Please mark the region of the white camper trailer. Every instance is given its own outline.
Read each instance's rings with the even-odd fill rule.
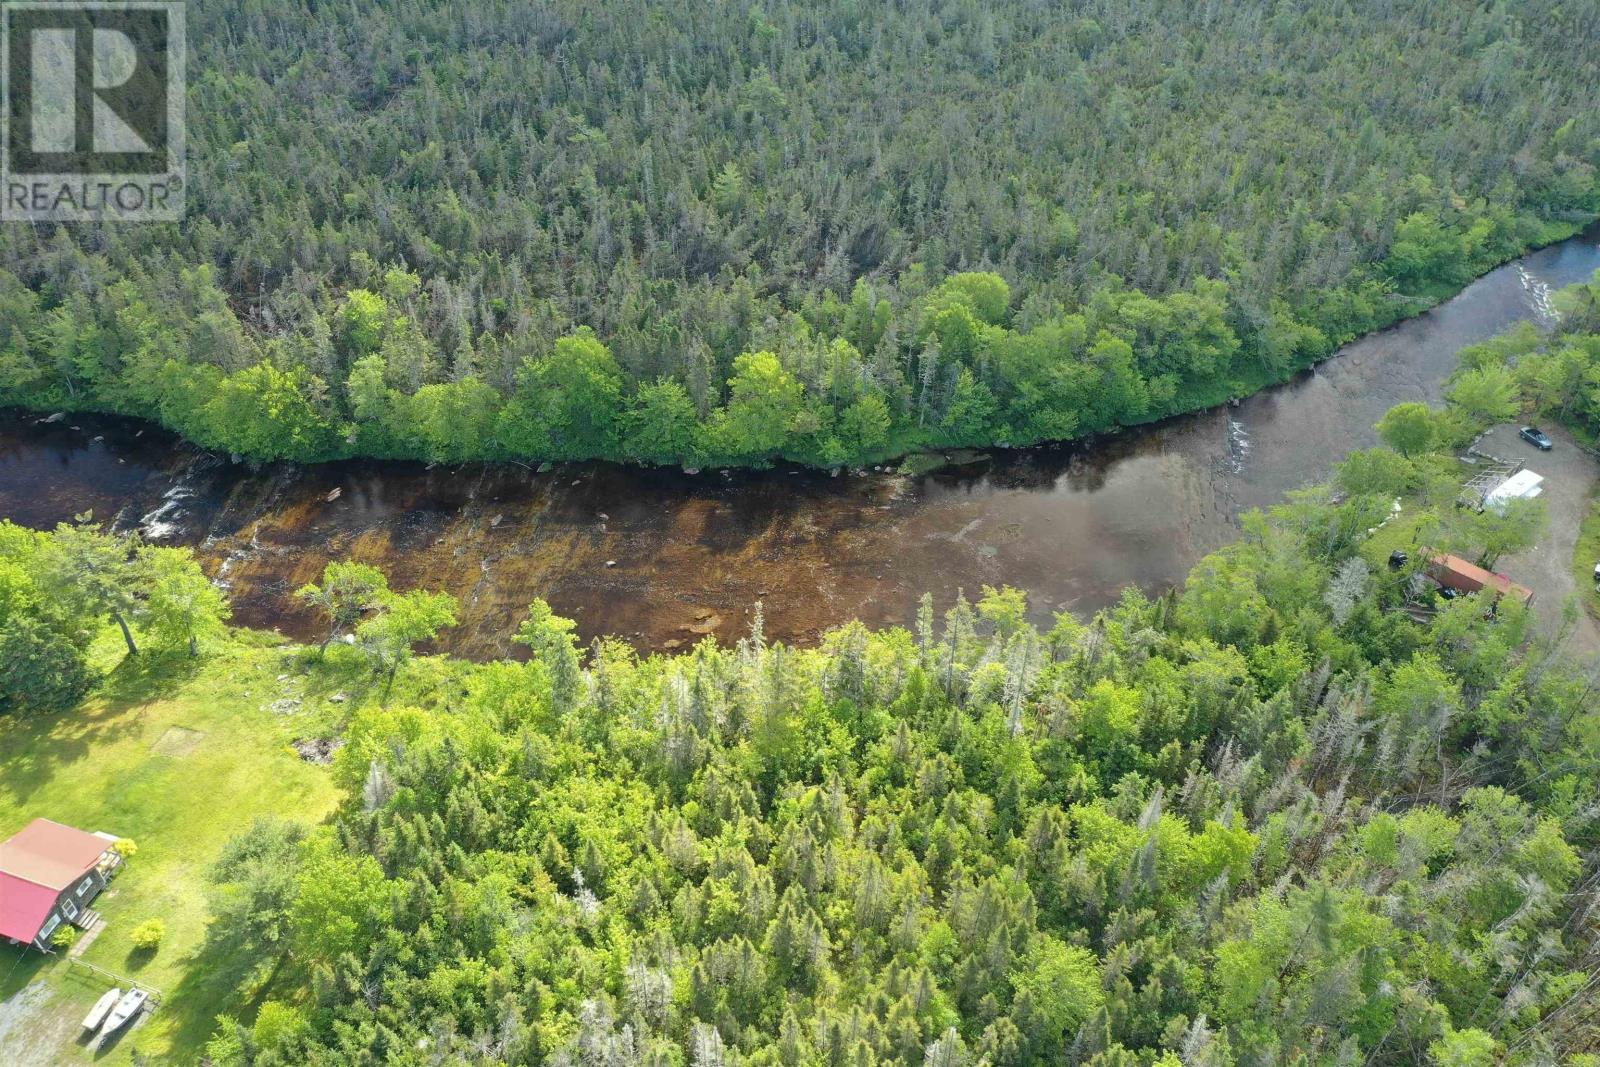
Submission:
[[[1534,499],[1542,494],[1543,477],[1529,470],[1524,469],[1508,477],[1484,496],[1484,508],[1503,516],[1512,501]]]

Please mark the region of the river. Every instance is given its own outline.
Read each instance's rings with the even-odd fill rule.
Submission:
[[[1374,442],[1373,423],[1396,402],[1438,399],[1459,347],[1490,337],[1518,320],[1548,318],[1549,291],[1588,278],[1600,265],[1600,227],[1496,269],[1424,315],[1351,343],[1313,372],[1230,407],[1186,416],[1098,441],[968,455],[934,473],[772,471],[687,474],[595,463],[563,465],[543,475],[512,464],[426,467],[413,463],[355,462],[259,470],[200,452],[157,429],[117,419],[73,415],[55,423],[15,412],[0,413],[0,516],[42,528],[87,510],[164,543],[190,544],[232,593],[236,622],[308,637],[315,623],[292,599],[292,589],[315,579],[329,558],[355,558],[384,567],[396,588],[441,587],[461,598],[461,621],[443,647],[477,659],[502,655],[531,597],[543,596],[587,637],[613,633],[645,649],[678,649],[709,633],[728,640],[745,631],[753,603],[764,602],[767,635],[804,643],[853,616],[873,625],[908,622],[924,589],[946,608],[958,591],[1005,583],[1026,589],[1039,621],[1064,608],[1082,616],[1113,601],[1130,583],[1154,593],[1180,581],[1192,564],[1236,535],[1239,513],[1278,501],[1286,490],[1324,478],[1341,455]]]

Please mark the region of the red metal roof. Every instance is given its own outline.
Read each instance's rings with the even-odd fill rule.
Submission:
[[[109,843],[96,835],[44,819],[37,819],[0,845],[0,873],[58,890],[65,889],[96,864],[109,847]]]
[[[1512,581],[1508,576],[1487,570],[1457,556],[1441,554],[1433,557],[1428,568],[1430,574],[1436,581],[1462,592],[1471,593],[1489,589],[1502,596],[1509,595],[1525,604],[1531,601],[1534,595],[1531,590]]]
[[[36,819],[17,834],[0,844],[0,935],[30,943],[38,933],[60,893],[93,868],[108,849],[109,844],[104,838],[45,819]]]
[[[32,883],[12,875],[0,873],[0,936],[29,944],[35,939],[54,906],[60,891]]]

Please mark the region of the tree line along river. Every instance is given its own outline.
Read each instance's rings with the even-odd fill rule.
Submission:
[[[648,470],[600,463],[569,464],[540,475],[518,465],[433,466],[360,460],[314,467],[252,467],[201,452],[153,427],[84,415],[47,422],[37,414],[0,411],[0,516],[42,528],[85,511],[161,541],[195,545],[207,569],[230,589],[238,622],[307,637],[315,622],[291,597],[332,558],[357,559],[383,567],[396,588],[426,586],[450,591],[462,600],[461,622],[443,646],[476,659],[502,655],[531,597],[542,596],[590,637],[612,633],[648,650],[683,647],[710,633],[729,640],[747,628],[753,603],[763,601],[768,636],[804,642],[853,617],[872,624],[909,623],[921,592],[932,592],[941,610],[962,590],[1006,583],[1027,590],[1040,621],[1062,608],[1085,614],[1114,600],[1131,583],[1154,593],[1180,580],[1192,564],[1236,535],[1238,515],[1326,475],[1340,456],[1374,442],[1372,424],[1396,402],[1438,399],[1458,350],[1522,320],[1549,316],[1548,293],[1600,270],[1599,227],[1494,270],[1436,309],[1348,345],[1314,372],[1238,403],[1097,440],[1026,449],[954,454],[937,470],[917,475],[889,469],[839,475],[784,467],[765,472]]]

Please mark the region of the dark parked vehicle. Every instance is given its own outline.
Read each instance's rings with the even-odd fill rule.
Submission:
[[[1553,442],[1542,430],[1535,426],[1526,426],[1521,428],[1520,433],[1521,438],[1543,451],[1550,451],[1553,447]]]

